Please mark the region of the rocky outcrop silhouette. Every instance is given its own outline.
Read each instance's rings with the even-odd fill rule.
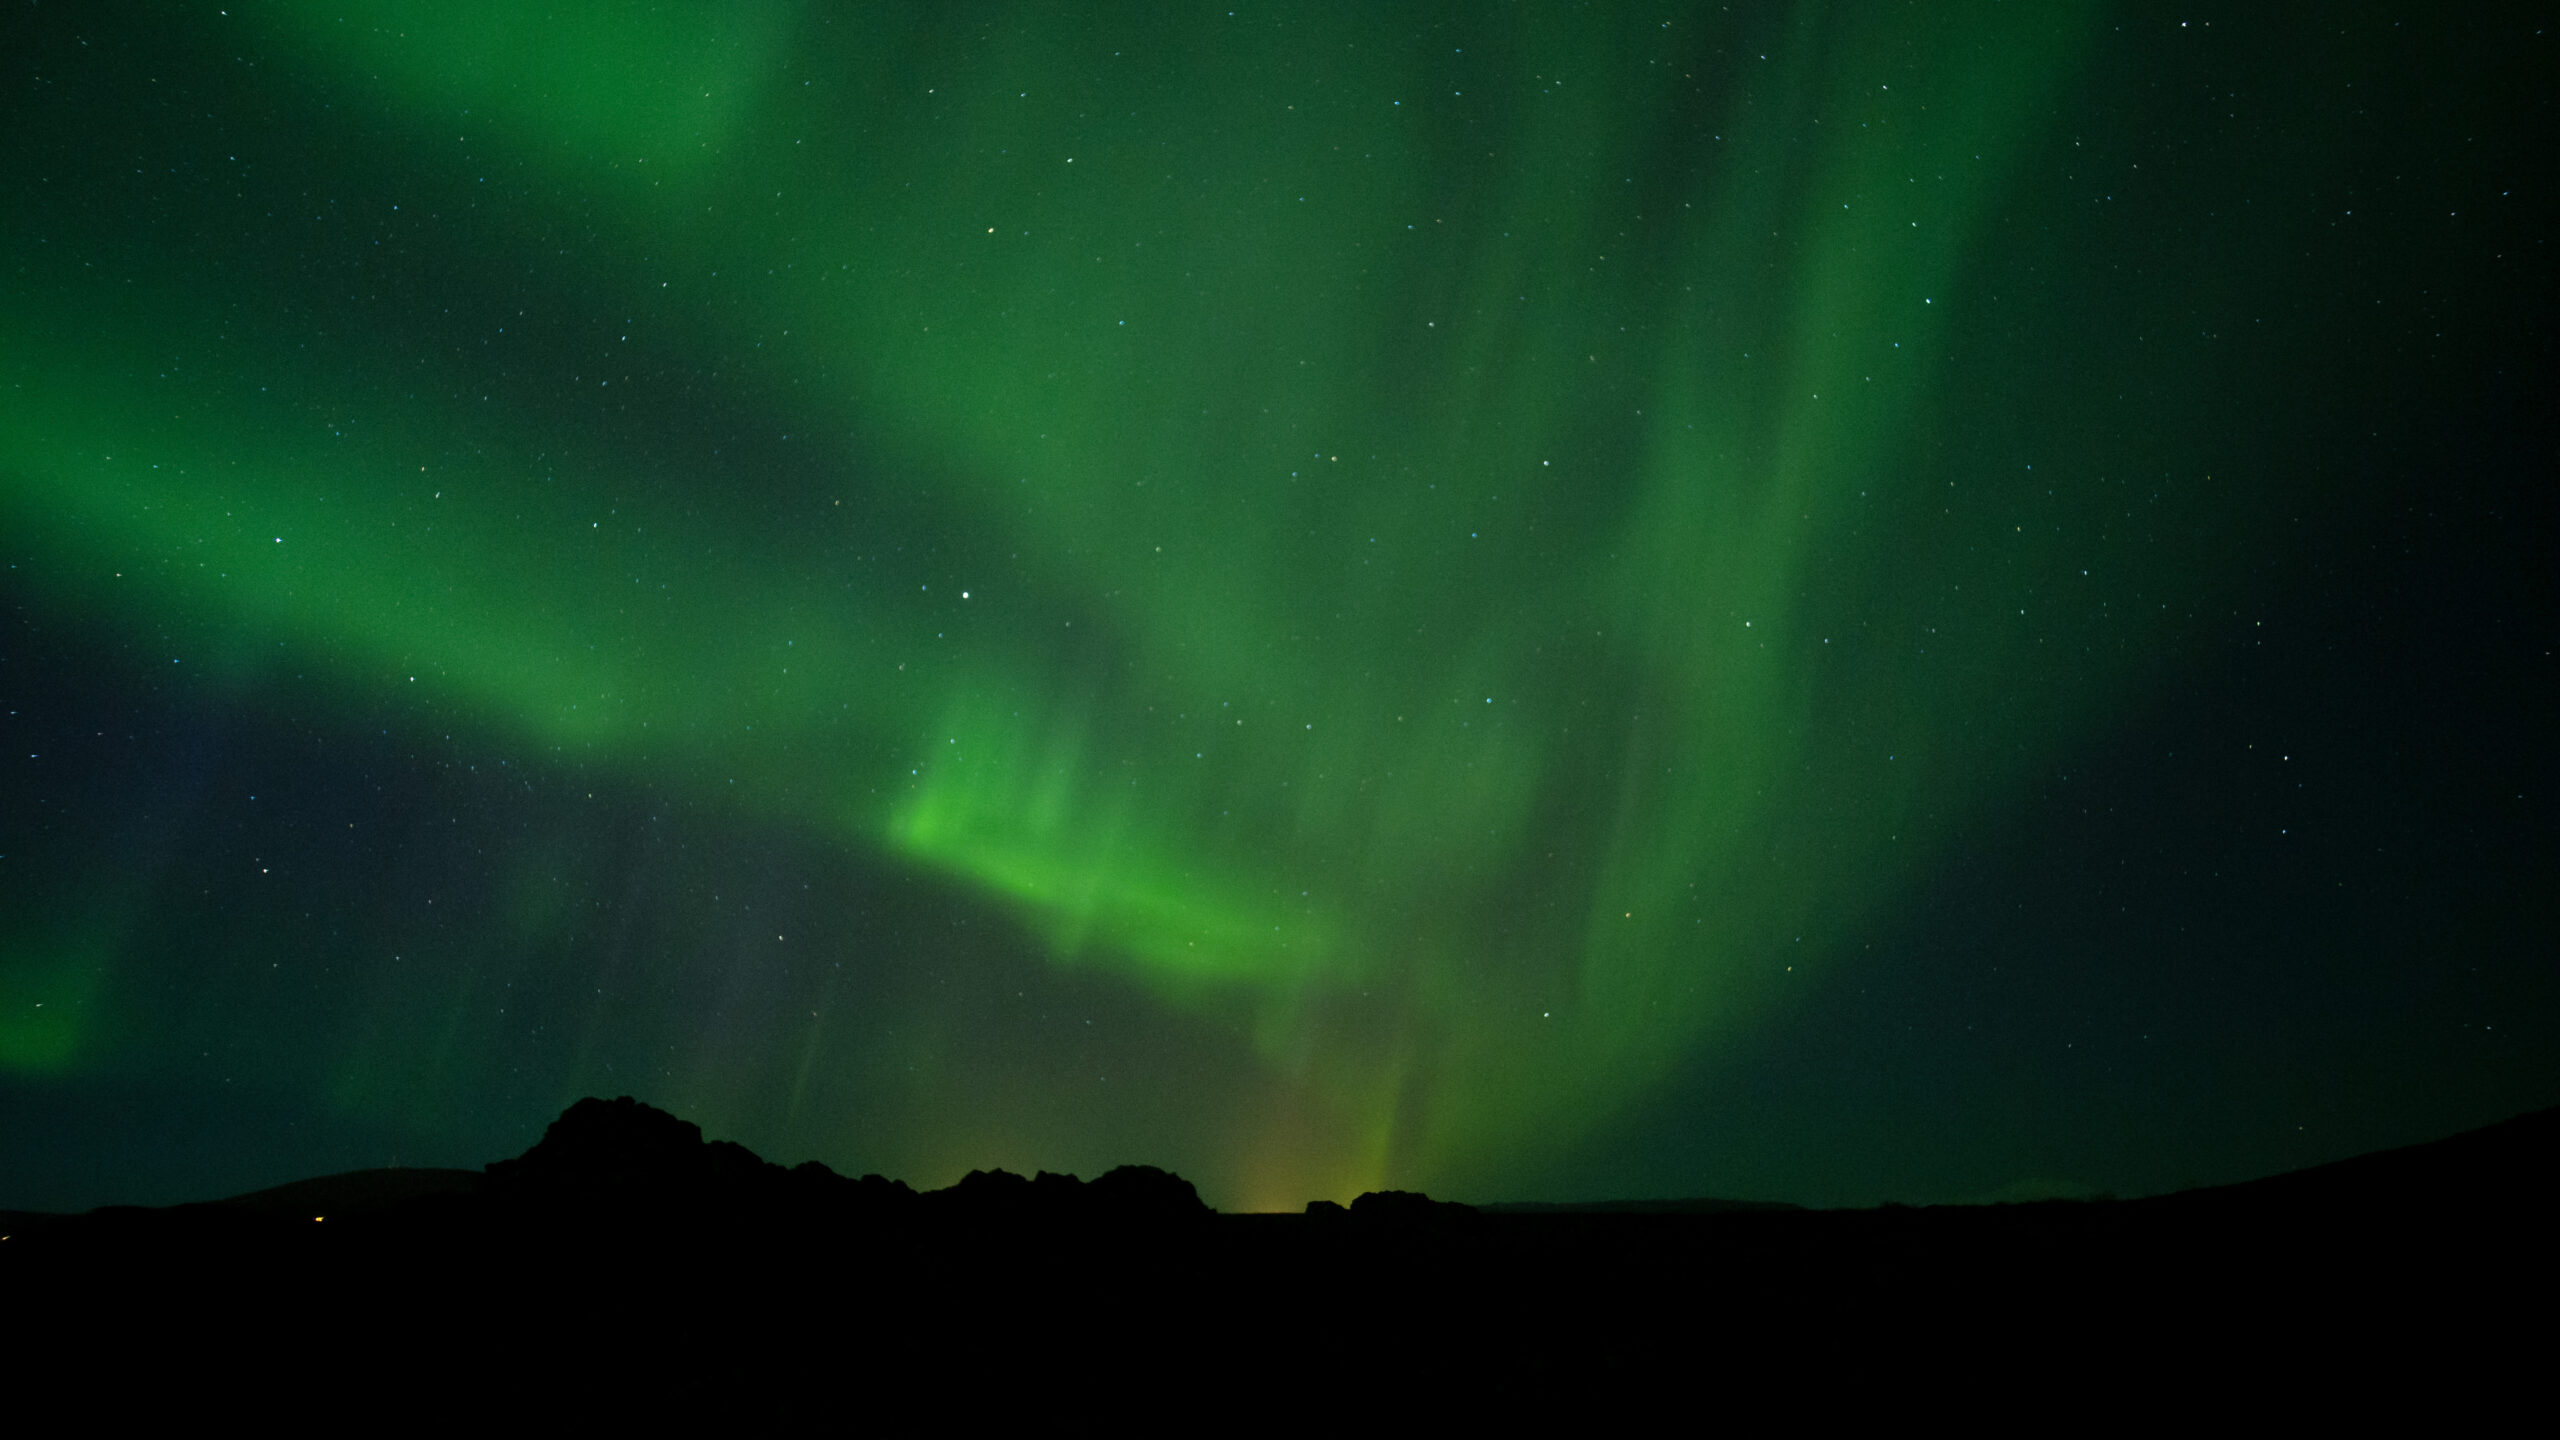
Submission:
[[[786,1172],[731,1141],[705,1142],[699,1126],[625,1096],[612,1101],[590,1098],[578,1101],[549,1125],[543,1138],[521,1156],[487,1165],[488,1193],[497,1200],[615,1205],[649,1198],[699,1200],[779,1192]]]
[[[1459,1202],[1436,1200],[1424,1193],[1398,1190],[1365,1192],[1354,1199],[1348,1211],[1350,1218],[1364,1223],[1406,1226],[1444,1226],[1471,1222],[1479,1218],[1475,1207]]]
[[[1215,1213],[1199,1198],[1195,1185],[1179,1176],[1151,1165],[1123,1165],[1103,1174],[1085,1187],[1095,1213],[1134,1223],[1178,1224],[1205,1219]]]
[[[1363,1233],[1383,1231],[1440,1230],[1469,1226],[1482,1219],[1476,1207],[1460,1202],[1437,1200],[1421,1192],[1390,1190],[1361,1193],[1348,1207],[1330,1200],[1309,1201],[1303,1213],[1318,1221],[1344,1225]]]
[[[842,1176],[820,1161],[807,1161],[786,1170],[732,1141],[705,1141],[698,1126],[626,1096],[610,1101],[590,1097],[574,1104],[549,1126],[542,1140],[519,1157],[487,1164],[485,1194],[499,1203],[600,1206],[607,1209],[686,1202],[776,1207],[787,1216],[814,1215],[834,1210],[876,1213],[899,1211],[914,1204],[917,1194],[904,1182],[869,1174],[856,1179]]]
[[[586,1098],[569,1107],[521,1157],[489,1163],[482,1193],[495,1210],[598,1221],[664,1218],[671,1214],[734,1220],[751,1215],[762,1230],[910,1221],[991,1229],[1087,1226],[1142,1229],[1198,1223],[1214,1215],[1189,1181],[1154,1166],[1119,1166],[1093,1181],[1045,1170],[1029,1178],[1001,1169],[974,1170],[946,1189],[919,1193],[904,1183],[871,1174],[852,1180],[813,1160],[787,1170],[730,1141],[705,1141],[699,1126],[627,1096],[612,1100]]]
[[[1128,1227],[1179,1225],[1205,1220],[1216,1213],[1200,1200],[1191,1182],[1154,1166],[1120,1166],[1089,1182],[1074,1175],[1042,1170],[1029,1179],[1005,1170],[972,1171],[953,1186],[923,1196],[929,1214],[976,1222],[1049,1225],[1080,1224]]]

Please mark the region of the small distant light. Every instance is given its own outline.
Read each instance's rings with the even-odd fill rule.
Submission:
[[[325,1221],[325,1215],[315,1215],[313,1218],[315,1223],[319,1223]]]

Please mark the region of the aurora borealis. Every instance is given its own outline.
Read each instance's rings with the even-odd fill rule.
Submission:
[[[968,1168],[1172,1167],[1223,1209],[1290,1207],[1391,1184],[1476,1199],[1713,1193],[1840,1203],[2219,1182],[2439,1134],[2560,1099],[2552,912],[2551,341],[2548,38],[2521,21],[2066,5],[519,5],[23,6],[9,28],[0,193],[0,522],[9,749],[0,779],[0,1204],[186,1199],[359,1164],[474,1164],[519,1150],[577,1096],[633,1094],[773,1156],[942,1184]]]

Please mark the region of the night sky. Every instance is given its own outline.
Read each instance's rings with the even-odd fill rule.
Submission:
[[[2553,41],[2523,7],[1682,4],[361,3],[7,4],[0,70],[0,1207],[175,1202],[368,1165],[474,1165],[523,1150],[571,1099],[632,1094],[772,1157],[944,1185],[968,1169],[1174,1168],[1223,1209],[1286,1208],[1390,1185],[1473,1201],[1713,1194],[1835,1205],[2172,1190],[2428,1139],[2560,1101],[2554,547]]]

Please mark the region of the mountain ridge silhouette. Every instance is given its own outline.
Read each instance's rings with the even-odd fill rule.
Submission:
[[[1157,1167],[1125,1164],[1091,1181],[1043,1170],[1027,1178],[1002,1169],[974,1170],[948,1187],[922,1191],[875,1174],[846,1178],[817,1160],[785,1168],[732,1141],[706,1139],[694,1124],[628,1096],[572,1104],[526,1152],[473,1169],[390,1166],[312,1177],[213,1201],[158,1207],[107,1206],[72,1214],[0,1210],[0,1225],[34,1231],[86,1216],[171,1214],[209,1208],[282,1218],[366,1218],[423,1204],[493,1199],[546,1206],[702,1203],[790,1197],[802,1205],[844,1204],[867,1212],[967,1216],[988,1221],[1080,1214],[1191,1219],[1214,1214],[1189,1182]],[[2459,1188],[2489,1199],[2549,1185],[2560,1150],[2560,1107],[2551,1107],[2450,1136],[2248,1180],[2124,1200],[2106,1197],[1910,1207],[1889,1203],[1875,1209],[1945,1211],[2079,1205],[2174,1209],[2287,1206],[2408,1208]],[[1465,1210],[1491,1217],[1835,1215],[1865,1212],[1713,1197],[1635,1198],[1578,1202],[1508,1201],[1469,1206],[1398,1190],[1363,1195],[1349,1207],[1312,1200],[1304,1213],[1385,1215],[1401,1202]]]
[[[804,1423],[833,1416],[826,1389],[777,1385],[774,1376],[858,1373],[870,1384],[975,1403],[1118,1404],[1142,1386],[1344,1398],[1372,1385],[1459,1391],[1493,1410],[1603,1389],[1665,1385],[1710,1359],[1728,1377],[1876,1375],[1996,1364],[2091,1373],[2172,1347],[2186,1365],[2302,1347],[2334,1358],[2424,1322],[2428,1339],[2499,1354],[2516,1297],[2546,1293],[2556,1272],[2549,1210],[2560,1110],[2262,1180],[2141,1199],[1831,1210],[1672,1201],[1480,1208],[1394,1191],[1293,1214],[1217,1214],[1178,1175],[1131,1165],[1096,1178],[977,1170],[941,1190],[772,1162],[629,1098],[575,1104],[524,1154],[473,1171],[406,1169],[317,1177],[213,1203],[0,1219],[0,1288],[63,1335],[269,1366],[282,1336],[313,1364],[414,1393],[421,1373],[473,1410],[533,1394],[567,1413]]]

